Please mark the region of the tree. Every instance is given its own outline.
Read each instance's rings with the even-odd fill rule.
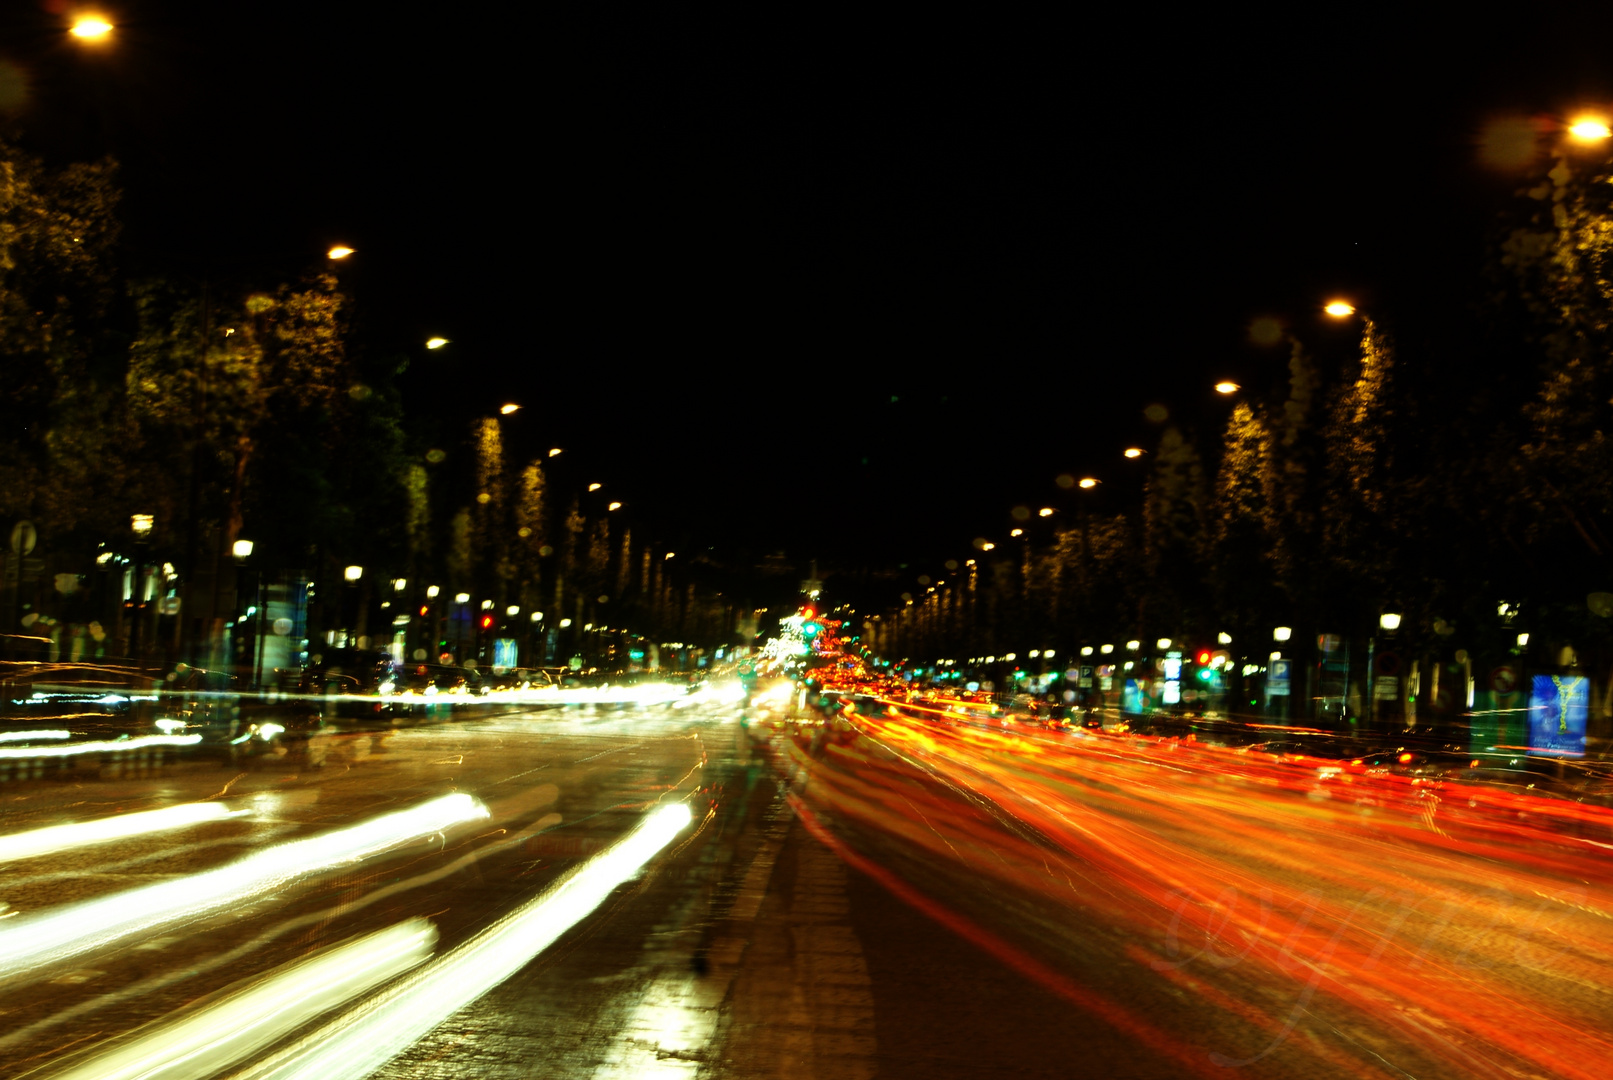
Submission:
[[[1149,587],[1145,597],[1144,623],[1173,630],[1200,621],[1206,510],[1203,469],[1198,449],[1173,425],[1163,433],[1144,496],[1144,557]]]
[[[1242,401],[1235,406],[1226,428],[1216,484],[1216,496],[1210,541],[1210,578],[1220,618],[1231,622],[1240,632],[1258,625],[1271,608],[1271,545],[1267,525],[1270,518],[1267,502],[1268,478],[1272,471],[1272,437],[1264,418]]]
[[[119,399],[120,359],[102,318],[116,300],[115,248],[120,229],[115,213],[121,195],[115,163],[74,164],[55,171],[0,140],[0,353],[6,360],[0,367],[0,514],[32,517],[48,536],[77,528],[106,529],[123,513],[120,452],[130,436]]]

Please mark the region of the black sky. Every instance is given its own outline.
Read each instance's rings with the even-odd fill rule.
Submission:
[[[1066,471],[1104,476],[1111,506],[1129,490],[1119,447],[1158,439],[1140,410],[1161,401],[1184,423],[1212,430],[1220,414],[1208,384],[1225,376],[1261,389],[1281,377],[1286,355],[1248,343],[1249,321],[1270,314],[1324,348],[1340,334],[1315,314],[1325,295],[1349,293],[1393,325],[1409,353],[1463,350],[1487,227],[1515,183],[1478,166],[1472,140],[1487,118],[1503,111],[1550,115],[1613,100],[1602,7],[1535,4],[1410,17],[1405,7],[1277,16],[1082,9],[1057,22],[1026,23],[987,9],[895,19],[809,8],[726,11],[235,3],[128,3],[107,6],[120,36],[98,56],[69,45],[49,4],[15,4],[1,53],[27,72],[32,97],[15,119],[25,143],[57,159],[114,150],[124,161],[131,261],[267,274],[294,274],[336,240],[358,248],[350,273],[372,350],[412,354],[409,407],[453,430],[507,398],[529,403],[529,447],[566,446],[572,467],[609,483],[670,541],[895,562],[958,556],[974,535],[1002,535],[1015,503],[1063,505],[1052,478]],[[429,358],[419,344],[435,333],[454,344]]]

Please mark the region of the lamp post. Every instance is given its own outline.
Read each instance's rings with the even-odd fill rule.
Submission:
[[[142,624],[145,614],[145,586],[146,554],[155,523],[154,514],[131,514],[131,531],[134,538],[136,551],[133,587],[131,597],[133,612],[130,630],[129,653],[133,659],[140,660],[142,646],[141,637]]]

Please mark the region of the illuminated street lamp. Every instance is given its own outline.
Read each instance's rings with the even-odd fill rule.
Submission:
[[[590,493],[598,490],[602,487],[602,483],[590,483],[587,489]]]
[[[506,614],[511,617],[518,615],[520,611],[520,607],[517,605],[509,605],[506,610]]]
[[[670,552],[665,553],[664,558],[665,560],[669,560],[675,557],[675,552]]]
[[[1114,649],[1114,644],[1103,644],[1100,648],[1100,653],[1104,655],[1109,655],[1113,653]]]
[[[344,579],[348,582],[357,582],[362,577],[363,571],[363,567],[358,565],[348,565],[344,571]]]
[[[1126,649],[1129,651],[1135,652],[1140,650],[1140,641],[1135,639],[1126,642]]]
[[[1398,629],[1402,621],[1402,615],[1398,613],[1386,613],[1380,616],[1380,626],[1383,630],[1392,632]]]
[[[492,610],[494,603],[491,599],[484,599],[481,603],[481,609],[485,611],[488,610]]]
[[[1124,450],[1123,455],[1129,459],[1135,459],[1144,455],[1145,451],[1142,448],[1132,447]]]
[[[1578,142],[1587,144],[1601,142],[1613,137],[1613,130],[1604,118],[1587,116],[1577,119],[1570,124],[1568,131],[1571,138]]]
[[[1161,637],[1156,643],[1158,648],[1162,650],[1167,650],[1171,647],[1172,639]]]
[[[137,539],[143,540],[149,537],[154,528],[154,516],[149,514],[131,514],[131,528]]]
[[[456,594],[454,599],[456,604],[468,604],[471,598],[469,593],[462,592],[457,594]]]
[[[1327,303],[1323,309],[1326,314],[1334,318],[1343,319],[1355,314],[1356,310],[1355,306],[1344,300],[1334,300]]]
[[[991,542],[986,542],[981,546],[981,550],[986,551],[990,551],[995,548],[995,544]]]
[[[85,14],[77,18],[69,29],[71,35],[83,41],[98,42],[106,40],[115,27],[102,16]]]
[[[1038,510],[1038,515],[1044,518],[1052,516],[1055,512],[1053,508],[1045,507]]]
[[[1214,389],[1219,393],[1223,395],[1229,395],[1234,393],[1240,389],[1240,385],[1231,381],[1222,381],[1215,384]]]
[[[1292,628],[1285,626],[1280,626],[1273,629],[1273,640],[1280,642],[1286,642],[1290,640],[1292,636]]]
[[[530,613],[530,621],[535,623],[541,621],[543,617],[543,613],[540,611],[534,611]]]
[[[623,504],[618,501],[610,502],[607,507],[608,511],[614,511],[620,509]]]
[[[510,415],[518,411],[522,407],[518,404],[510,403],[502,405],[500,411],[502,415]]]
[[[1010,531],[1010,537],[1015,538],[1022,536],[1025,531],[1022,529],[1016,528]]]
[[[425,346],[428,350],[437,350],[449,343],[448,339],[439,336],[430,338],[426,341]]]
[[[1078,487],[1085,490],[1089,490],[1096,487],[1101,482],[1095,478],[1085,477],[1078,480]]]
[[[248,539],[240,539],[233,542],[232,547],[232,555],[238,560],[243,561],[251,556],[255,546],[253,541]]]
[[[440,593],[440,586],[432,585],[427,587],[426,593],[427,599],[434,599],[438,597]]]
[[[561,448],[551,448],[548,452],[548,456],[551,458],[557,456],[563,452]]]
[[[1217,636],[1218,644],[1227,645],[1232,643],[1233,639],[1230,635],[1224,632],[1220,632]]]
[[[327,252],[327,257],[332,260],[342,260],[355,253],[353,248],[343,245],[337,245],[330,248]]]

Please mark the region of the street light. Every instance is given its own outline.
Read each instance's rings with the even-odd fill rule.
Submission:
[[[1335,300],[1326,304],[1323,309],[1326,314],[1332,317],[1342,319],[1355,314],[1356,310],[1355,306],[1346,301],[1340,300]]]
[[[1023,529],[1016,528],[1010,531],[1010,538],[1016,538],[1022,536],[1024,531]]]
[[[143,540],[148,538],[154,528],[154,515],[146,514],[131,514],[131,528],[137,539]]]
[[[327,253],[327,257],[332,260],[342,260],[355,253],[353,248],[343,245],[337,245],[330,248]]]
[[[990,551],[995,548],[995,544],[991,542],[986,542],[981,545],[981,550],[986,551]]]
[[[1126,642],[1126,649],[1129,651],[1135,652],[1140,650],[1140,641],[1135,639]]]
[[[1038,511],[1038,515],[1044,518],[1052,516],[1055,513],[1053,508],[1044,507]]]
[[[608,504],[607,511],[614,511],[620,509],[623,504],[619,500]]]
[[[1613,137],[1613,130],[1603,118],[1586,116],[1573,121],[1568,130],[1571,137],[1577,142],[1586,143],[1600,142]]]
[[[1132,447],[1123,451],[1124,457],[1131,459],[1135,459],[1144,455],[1145,451],[1142,448]]]
[[[548,452],[548,456],[551,458],[557,456],[563,452],[561,448],[551,448]]]
[[[669,560],[675,557],[675,552],[670,552],[665,553],[664,558],[665,560]]]
[[[449,343],[448,339],[439,336],[430,338],[426,341],[425,346],[428,350],[434,350],[439,349]]]
[[[454,601],[458,604],[468,604],[471,598],[469,593],[462,592],[455,595]]]
[[[522,407],[518,404],[510,403],[502,405],[500,411],[502,415],[510,415],[518,411]]]
[[[520,609],[518,605],[509,605],[506,610],[506,614],[511,617],[513,617],[519,614]]]
[[[1380,626],[1383,630],[1392,632],[1398,629],[1402,621],[1402,616],[1398,613],[1386,613],[1380,616]]]
[[[1285,626],[1280,626],[1273,629],[1273,640],[1280,642],[1286,642],[1290,640],[1292,636],[1292,628]]]
[[[356,582],[362,577],[363,571],[363,567],[358,565],[348,565],[344,571],[344,579],[349,582]]]
[[[535,623],[541,621],[543,617],[543,613],[540,611],[534,611],[530,613],[530,621]]]
[[[83,15],[76,19],[70,28],[69,33],[80,40],[98,42],[106,39],[114,28],[112,24],[102,17],[97,15]]]
[[[1078,480],[1078,486],[1082,489],[1089,490],[1097,486],[1101,481],[1090,477],[1086,477]]]
[[[1168,638],[1160,638],[1156,643],[1158,648],[1162,650],[1167,650],[1171,647],[1172,639]]]
[[[426,589],[426,595],[428,599],[434,599],[438,597],[440,593],[440,586],[432,585]]]
[[[232,554],[238,560],[244,560],[250,557],[254,549],[254,541],[247,539],[240,539],[233,542],[232,547]]]
[[[598,490],[602,487],[602,483],[590,483],[587,489],[590,493]]]
[[[1223,395],[1229,395],[1234,393],[1240,389],[1240,385],[1231,381],[1222,381],[1215,384],[1214,389],[1219,393]]]
[[[1219,632],[1217,636],[1218,644],[1227,645],[1232,643],[1233,639],[1230,635],[1224,632]]]

